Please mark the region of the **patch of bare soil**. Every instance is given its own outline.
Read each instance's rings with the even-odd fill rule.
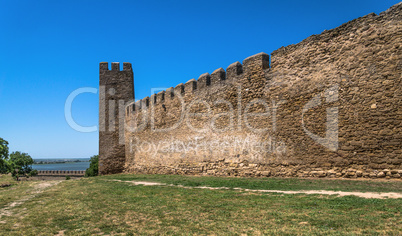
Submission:
[[[272,193],[295,194],[308,194],[331,195],[338,195],[339,197],[346,196],[355,196],[365,198],[385,199],[388,198],[402,198],[402,194],[393,192],[382,193],[368,192],[352,192],[338,191],[316,190],[300,190],[294,191],[288,190],[284,191],[280,190],[259,190],[239,188],[233,188],[233,189],[241,191],[253,192]],[[168,184],[155,182],[139,181],[131,181],[111,180],[113,181],[133,183],[131,184],[136,185],[154,186],[158,185],[162,186],[177,187],[192,189],[196,188],[201,189],[209,189],[214,190],[231,189],[227,187],[211,187],[205,186],[191,187],[187,186],[179,185]]]
[[[39,194],[43,192],[45,189],[53,186],[58,184],[63,181],[48,181],[44,182],[37,182],[32,190],[32,191],[26,193],[26,195],[16,201],[15,201],[0,209],[0,219],[4,216],[10,216],[14,215],[13,208],[17,206],[21,205],[25,202],[35,197]],[[0,223],[7,223],[4,221],[0,220]]]

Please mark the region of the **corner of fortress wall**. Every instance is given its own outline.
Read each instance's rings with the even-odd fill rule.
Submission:
[[[120,166],[114,170],[136,173],[187,174],[229,176],[347,177],[382,178],[401,178],[402,174],[402,115],[400,111],[402,96],[401,90],[402,56],[400,45],[402,45],[401,4],[397,4],[379,15],[371,14],[354,20],[319,35],[313,35],[297,44],[283,47],[271,53],[271,61],[268,54],[260,53],[228,66],[226,70],[220,68],[211,73],[201,74],[197,80],[193,79],[125,106],[125,160],[109,158],[108,166]],[[123,153],[124,144],[118,148]]]

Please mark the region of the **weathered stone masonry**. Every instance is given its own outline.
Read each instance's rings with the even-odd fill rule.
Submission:
[[[124,110],[126,103],[130,102],[134,100],[134,85],[132,67],[130,63],[123,63],[123,70],[120,71],[120,63],[112,63],[112,67],[109,71],[107,62],[100,63],[99,79],[100,83],[99,96],[100,96],[99,103],[99,170],[99,174],[108,174],[119,173],[123,171],[126,158],[124,140]]]
[[[402,178],[402,97],[401,86],[402,64],[402,38],[401,3],[378,15],[373,13],[346,23],[337,28],[312,36],[297,44],[280,48],[269,55],[261,53],[230,65],[226,70],[219,68],[211,74],[203,74],[197,80],[193,79],[141,100],[123,107],[125,113],[118,122],[125,122],[124,144],[118,144],[118,137],[122,128],[115,122],[114,131],[100,131],[100,173],[115,173],[123,171],[137,173],[186,174],[230,176],[356,177],[373,178]],[[107,63],[101,63],[100,84],[106,86],[105,104],[109,103],[108,88],[115,87],[116,92],[113,98],[122,100],[122,104],[134,99],[131,66],[129,70],[107,70]],[[100,108],[100,115],[118,118],[116,105],[114,115],[110,115],[108,106]]]

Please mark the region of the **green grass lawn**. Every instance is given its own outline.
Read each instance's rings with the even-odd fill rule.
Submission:
[[[48,188],[34,197],[13,208],[13,214],[0,218],[0,235],[52,235],[62,231],[66,235],[88,235],[99,234],[122,235],[176,234],[193,235],[239,235],[243,234],[252,235],[274,234],[285,235],[356,235],[360,234],[377,235],[400,235],[402,226],[401,214],[402,206],[402,199],[367,199],[349,196],[341,197],[324,195],[284,194],[246,192],[232,189],[224,190],[193,189],[165,186],[135,186],[127,182],[107,181],[117,179],[128,181],[133,180],[158,182],[191,186],[238,187],[254,189],[303,190],[317,189],[353,191],[388,192],[401,192],[401,182],[325,180],[280,179],[274,178],[259,179],[149,175],[113,175],[73,180],[69,180]],[[30,194],[34,185],[41,182],[32,181],[18,184],[0,190],[0,209],[25,194]]]
[[[402,181],[367,180],[326,179],[311,179],[289,178],[243,178],[223,177],[201,176],[160,175],[136,175],[123,174],[119,175],[102,176],[97,178],[108,179],[112,179],[126,181],[144,181],[157,182],[177,185],[192,186],[194,187],[199,186],[222,187],[256,189],[291,190],[322,190],[345,191],[374,192],[397,192],[402,193]]]
[[[12,182],[13,182],[13,177],[12,179],[11,175],[7,174],[8,175],[0,174],[0,185],[4,184],[8,184]]]
[[[23,194],[22,193],[26,192],[28,193],[34,190],[33,186],[36,184],[33,182],[23,181],[17,182],[10,176],[12,175],[0,175],[0,185],[5,184],[11,184],[11,186],[2,188],[0,188],[0,210],[8,204],[17,200],[21,198]],[[0,223],[0,230],[2,225]],[[0,221],[2,220],[1,218]],[[1,234],[1,229],[0,232]]]

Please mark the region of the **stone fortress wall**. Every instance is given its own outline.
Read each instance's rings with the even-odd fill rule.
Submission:
[[[402,38],[401,3],[378,15],[373,13],[346,23],[336,28],[308,38],[297,44],[281,48],[269,54],[261,53],[232,64],[225,70],[221,68],[179,85],[132,103],[128,100],[134,100],[131,64],[125,64],[128,69],[118,71],[118,66],[109,71],[106,63],[101,63],[101,85],[105,85],[105,73],[111,73],[107,77],[120,78],[107,83],[109,87],[117,87],[112,96],[119,96],[119,103],[129,105],[112,107],[113,113],[103,107],[99,112],[116,121],[113,131],[100,131],[100,162],[101,174],[115,173],[123,171],[135,173],[183,174],[229,176],[345,177],[386,178],[402,178],[402,93],[401,89],[402,61]],[[124,122],[124,144],[119,136]],[[106,103],[111,104],[106,94]]]

